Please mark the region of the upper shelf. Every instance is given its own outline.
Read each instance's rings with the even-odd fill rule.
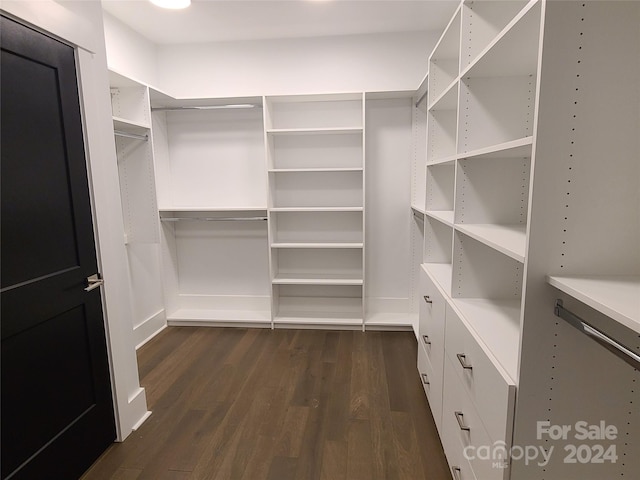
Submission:
[[[640,333],[640,275],[631,275],[627,276],[547,276],[548,283],[565,293],[575,298],[636,332]]]

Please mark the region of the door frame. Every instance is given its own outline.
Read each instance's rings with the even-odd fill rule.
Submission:
[[[97,1],[60,3],[50,0],[33,2],[8,0],[1,3],[3,14],[73,47],[75,52],[81,113],[98,265],[98,269],[105,282],[101,292],[116,423],[117,441],[122,441],[148,418],[145,390],[140,386],[133,332],[133,304],[129,288],[127,259],[124,241],[124,224],[121,206],[118,172],[113,130],[101,2]]]

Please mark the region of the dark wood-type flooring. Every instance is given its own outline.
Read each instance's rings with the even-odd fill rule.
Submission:
[[[412,332],[381,332],[170,327],[138,351],[141,384],[145,389],[152,416],[122,443],[113,444],[82,478],[86,480],[103,479],[161,479],[336,480],[378,479],[437,480],[450,479],[445,459],[416,369],[416,340]]]

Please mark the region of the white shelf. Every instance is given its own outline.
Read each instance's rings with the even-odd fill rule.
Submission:
[[[520,339],[520,299],[514,300],[505,300],[470,298],[453,298],[452,304],[489,350],[512,379],[518,379],[517,374]]]
[[[546,281],[553,286],[636,332],[640,333],[640,275],[630,275],[628,276],[548,276]]]
[[[269,169],[268,172],[271,173],[276,173],[309,172],[362,172],[364,169],[361,167],[347,167],[343,168],[291,168]]]
[[[283,249],[312,248],[332,249],[336,248],[345,249],[359,249],[363,248],[363,243],[353,242],[285,242],[279,242],[277,243],[272,243],[271,248]]]
[[[456,224],[455,229],[492,248],[520,262],[524,262],[526,247],[526,225],[505,225],[483,224]]]
[[[411,207],[411,208],[414,212],[422,214],[426,214],[426,210],[422,207],[412,204]]]
[[[329,326],[333,325],[340,326],[361,326],[363,322],[361,314],[352,314],[349,312],[339,312],[331,313],[325,312],[321,313],[317,312],[290,312],[285,315],[279,315],[274,317],[274,323],[284,325],[302,325],[311,326],[316,325]]]
[[[426,166],[434,166],[441,165],[450,164],[456,160],[459,156],[457,155],[448,155],[448,156],[437,158],[433,160],[427,162]]]
[[[422,267],[436,284],[440,287],[447,297],[451,297],[451,290],[453,269],[451,264],[443,263],[426,263],[422,265]]]
[[[270,311],[235,310],[215,310],[193,309],[179,309],[167,316],[167,321],[212,322],[232,322],[271,323],[271,318]]]
[[[272,282],[273,284],[280,285],[362,285],[363,281],[362,277],[358,278],[348,274],[303,274],[286,273],[276,275]]]
[[[479,157],[502,158],[526,157],[531,155],[531,148],[533,141],[532,135],[519,139],[490,146],[465,153],[455,156],[459,159],[467,159]]]
[[[392,327],[404,326],[408,327],[412,326],[417,319],[417,314],[405,313],[391,313],[380,312],[376,313],[368,313],[365,318],[365,326]]]
[[[199,213],[204,213],[208,212],[212,213],[223,212],[246,212],[266,214],[267,208],[265,207],[195,207],[164,207],[159,209],[159,214],[177,212],[186,213],[190,212]]]
[[[429,111],[451,110],[455,110],[457,108],[458,98],[457,91],[456,87],[458,83],[458,78],[456,77],[451,83],[432,103],[428,108]]]
[[[364,207],[274,207],[269,209],[272,212],[347,212],[354,211],[352,212],[364,211]]]
[[[275,129],[267,129],[266,132],[270,135],[317,135],[340,134],[355,134],[364,132],[362,127],[341,127],[339,128],[297,128]]]
[[[427,210],[425,213],[426,215],[439,221],[449,226],[453,226],[454,220],[454,210],[449,211]]]
[[[114,129],[117,130],[129,133],[138,134],[143,134],[147,133],[150,128],[148,124],[138,122],[114,116],[112,117],[113,121]]]

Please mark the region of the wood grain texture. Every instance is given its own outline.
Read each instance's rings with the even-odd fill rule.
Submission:
[[[170,327],[138,351],[141,383],[145,388],[152,416],[123,443],[113,444],[81,479],[85,480],[108,479],[143,479],[351,480],[362,479],[397,480],[450,480],[450,474],[416,369],[416,340],[411,332],[379,332]]]

